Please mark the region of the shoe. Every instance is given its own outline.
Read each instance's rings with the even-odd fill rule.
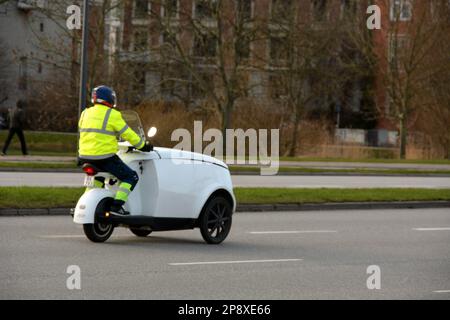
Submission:
[[[110,215],[119,216],[127,216],[131,214],[129,212],[124,210],[122,206],[118,206],[112,205],[110,209]]]

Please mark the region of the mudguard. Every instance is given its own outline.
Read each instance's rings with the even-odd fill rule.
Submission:
[[[232,199],[233,201],[233,205],[232,212],[234,213],[236,209],[236,200],[232,189],[230,190],[227,185],[220,184],[216,183],[218,184],[211,184],[200,192],[198,197],[195,200],[193,204],[194,208],[195,208],[195,212],[198,212],[198,216],[195,218],[198,218],[201,212],[207,201],[213,193],[219,190],[223,190],[223,191],[227,192]]]
[[[93,224],[95,220],[95,213],[98,203],[105,198],[109,197],[114,198],[114,192],[110,190],[97,188],[89,191],[84,194],[79,200],[77,204],[75,209],[73,221],[78,224]]]

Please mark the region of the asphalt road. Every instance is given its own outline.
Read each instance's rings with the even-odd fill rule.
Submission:
[[[102,299],[277,299],[450,299],[450,211],[446,209],[410,210],[257,213],[239,213],[235,215],[233,229],[227,241],[219,246],[204,245],[198,230],[156,233],[145,239],[136,238],[127,229],[118,229],[106,244],[94,244],[85,239],[80,226],[74,225],[68,217],[5,217],[0,219],[0,298],[61,299],[85,298]],[[68,290],[66,286],[68,265],[78,265],[81,271],[81,290]],[[373,265],[380,267],[381,290],[368,290],[367,285],[367,268]]]
[[[247,175],[232,176],[234,187],[269,187],[312,188],[418,188],[450,188],[450,177],[409,177],[395,176],[391,177],[381,176],[319,176],[315,175],[309,176],[269,176]],[[0,186],[19,186],[23,185],[32,186],[62,186],[75,187],[82,186],[84,177],[84,173],[65,173],[59,172],[55,173],[35,172],[0,172]]]

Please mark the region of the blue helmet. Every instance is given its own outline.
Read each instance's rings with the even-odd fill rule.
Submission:
[[[114,90],[106,86],[102,85],[97,87],[93,89],[92,94],[92,103],[105,105],[109,107],[115,108],[116,106],[116,95]]]

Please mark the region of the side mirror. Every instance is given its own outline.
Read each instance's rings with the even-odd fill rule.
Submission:
[[[154,137],[157,133],[157,128],[155,127],[151,127],[153,128],[150,128],[147,134],[148,137],[150,138]]]

